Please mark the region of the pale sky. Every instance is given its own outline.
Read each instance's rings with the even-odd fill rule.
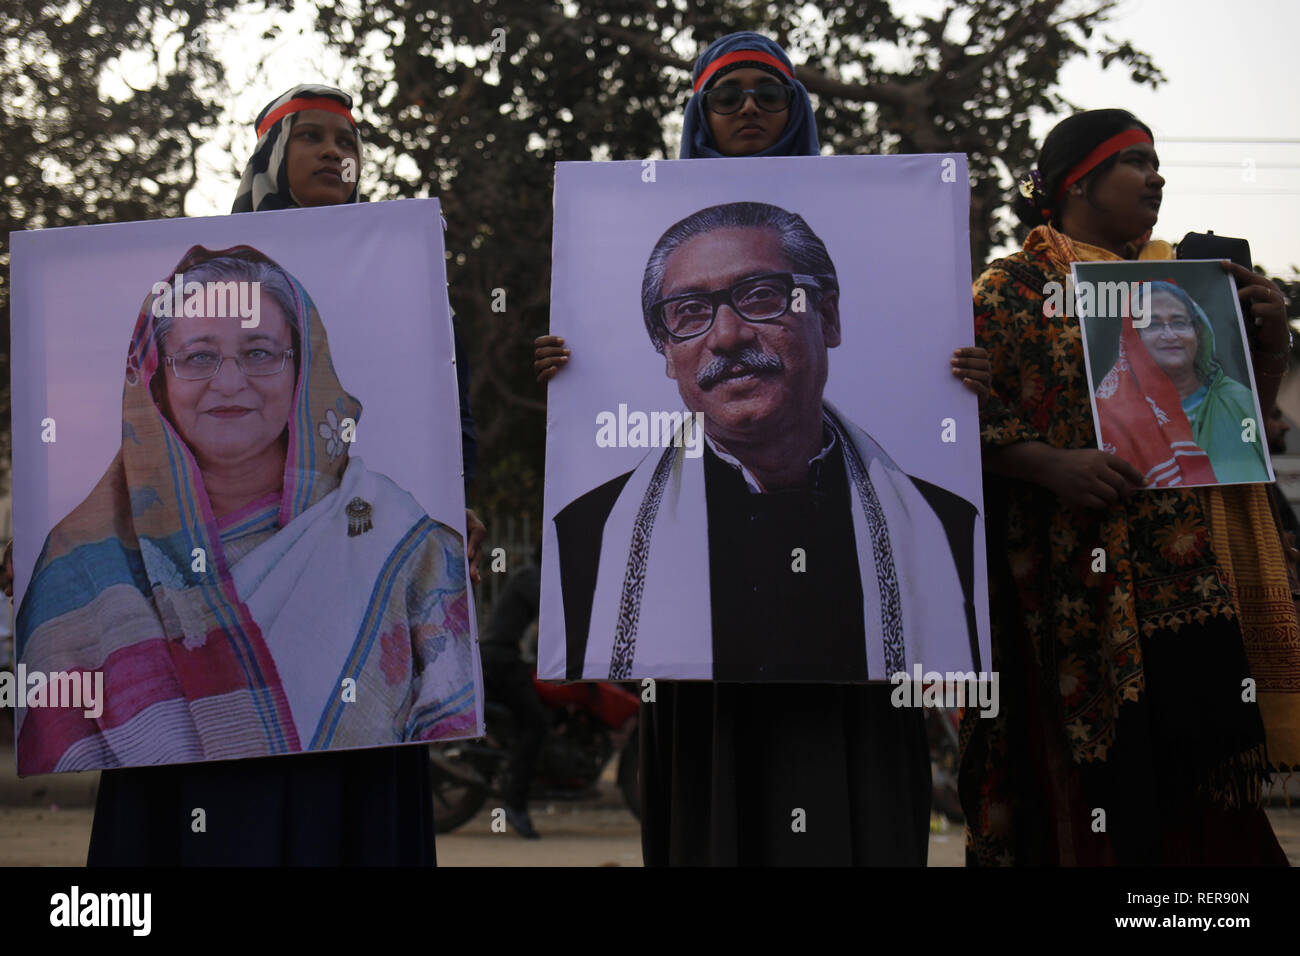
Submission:
[[[1300,265],[1300,126],[1294,47],[1300,32],[1300,5],[1291,0],[1241,0],[1228,4],[1211,0],[1122,0],[1108,33],[1128,39],[1138,48],[1149,53],[1168,79],[1157,91],[1135,85],[1115,67],[1104,71],[1096,61],[1074,62],[1062,72],[1062,90],[1067,98],[1082,108],[1124,107],[1152,127],[1166,185],[1156,236],[1175,242],[1190,230],[1247,238],[1255,261],[1275,274],[1289,274]],[[1039,138],[1051,128],[1055,119],[1034,123],[1032,129]]]
[[[1289,274],[1300,262],[1300,109],[1297,105],[1292,49],[1300,32],[1300,5],[1291,0],[1242,0],[1226,5],[1216,0],[1121,0],[1110,23],[1101,32],[1126,39],[1150,54],[1168,78],[1158,91],[1135,85],[1118,66],[1103,71],[1096,60],[1074,61],[1063,70],[1061,92],[1080,108],[1123,106],[1153,127],[1167,185],[1156,237],[1175,241],[1191,230],[1248,238],[1255,261],[1277,274]],[[294,84],[316,80],[348,87],[339,62],[311,33],[311,11],[300,10],[291,15],[262,13],[216,33],[214,46],[220,50],[232,96],[231,117],[243,126],[226,128],[201,153],[202,181],[186,203],[189,216],[228,213],[237,183],[237,169],[254,145],[251,120],[265,103]],[[1040,139],[1060,117],[1038,117],[1030,126]],[[272,20],[281,24],[281,36],[271,42],[258,39]],[[912,0],[908,10],[938,6],[928,0]]]

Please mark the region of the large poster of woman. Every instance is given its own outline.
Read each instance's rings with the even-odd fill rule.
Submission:
[[[480,734],[481,684],[466,582],[459,418],[437,201],[413,201],[239,216],[74,228],[14,234],[13,261],[17,754],[22,774],[239,758],[312,750],[369,747]]]
[[[1086,363],[1099,447],[1128,461],[1146,478],[1149,488],[1186,487],[1272,481],[1274,477],[1256,391],[1246,330],[1231,278],[1217,261],[1075,263],[1071,305],[1077,308],[1083,332]]]

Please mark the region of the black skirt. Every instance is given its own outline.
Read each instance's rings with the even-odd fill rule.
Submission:
[[[114,770],[102,772],[87,862],[89,866],[436,866],[432,796],[426,746],[404,746],[362,750],[301,754],[235,761]]]
[[[922,710],[892,707],[890,685],[673,683],[656,683],[656,702],[641,704],[641,774],[643,859],[646,865],[858,865],[925,866],[928,852],[931,776]]]

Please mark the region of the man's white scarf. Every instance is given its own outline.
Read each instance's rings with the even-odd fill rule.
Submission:
[[[713,679],[709,545],[703,457],[687,459],[683,440],[659,454],[648,455],[629,477],[605,523],[583,671],[584,679]],[[925,666],[927,637],[966,628],[964,600],[949,542],[940,519],[912,482],[873,439],[827,404],[825,420],[837,436],[851,486],[850,503],[862,588],[868,678],[881,681],[918,663]],[[687,415],[685,428],[693,427],[695,417]]]

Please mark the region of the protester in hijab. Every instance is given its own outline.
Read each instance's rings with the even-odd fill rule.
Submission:
[[[657,681],[655,702],[642,704],[641,731],[642,846],[646,865],[925,864],[928,846],[931,775],[922,713],[891,706],[888,686],[840,684],[755,684]],[[695,63],[682,138],[681,158],[813,155],[820,153],[812,104],[784,49],[759,34],[744,32],[727,35],[710,44]],[[981,349],[958,349],[952,360],[953,373],[979,395],[985,388],[987,360]],[[535,370],[544,384],[567,362],[570,352],[556,335],[536,340]],[[792,825],[792,808],[801,808],[818,825],[800,833]]]
[[[90,865],[431,865],[436,864],[431,784],[425,748],[408,746],[106,772],[101,777],[88,861]],[[361,143],[348,94],[326,86],[304,85],[289,90],[268,104],[256,118],[258,143],[242,177],[233,213],[360,201],[359,182]],[[469,416],[465,362],[458,360],[466,479],[473,474],[473,427]],[[470,513],[468,548],[472,565],[485,531]],[[204,829],[195,827],[195,810],[203,809]]]

